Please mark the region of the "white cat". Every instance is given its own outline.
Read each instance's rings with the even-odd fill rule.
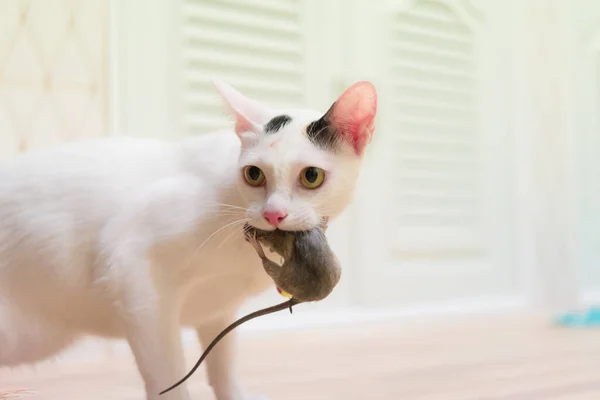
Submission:
[[[348,88],[325,114],[307,110],[272,109],[246,97],[221,81],[213,82],[235,117],[235,132],[209,134],[175,143],[121,136],[80,141],[22,155],[0,165],[0,367],[34,363],[55,354],[86,334],[127,339],[146,387],[147,399],[159,399],[158,393],[180,379],[186,373],[180,336],[180,326],[194,326],[204,346],[234,319],[241,303],[272,285],[252,247],[243,240],[243,223],[264,229],[302,230],[316,226],[325,215],[335,219],[351,201],[364,152],[374,130],[377,102],[376,89],[368,82],[359,82]],[[207,360],[208,378],[218,400],[245,400],[252,398],[239,389],[235,374],[233,335],[226,337]],[[167,400],[190,399],[185,384],[159,398]]]

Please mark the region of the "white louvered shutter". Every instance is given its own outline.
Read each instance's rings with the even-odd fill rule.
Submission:
[[[385,48],[381,61],[387,65],[384,105],[378,130],[386,156],[386,161],[373,176],[387,178],[377,186],[386,186],[380,191],[387,205],[376,211],[386,214],[379,226],[373,224],[373,229],[384,228],[377,263],[364,272],[363,295],[367,302],[379,305],[383,303],[399,304],[442,301],[491,293],[502,293],[513,283],[514,273],[507,267],[505,258],[510,254],[506,238],[508,215],[506,209],[506,182],[502,175],[490,170],[490,159],[507,165],[504,146],[491,147],[495,133],[481,117],[487,114],[490,92],[483,90],[481,83],[490,78],[482,79],[483,56],[479,12],[456,2],[417,0],[395,3],[385,26]]]
[[[182,0],[183,35],[183,125],[187,134],[205,133],[232,126],[223,110],[223,106],[210,82],[211,77],[218,77],[249,96],[276,106],[303,106],[306,101],[305,64],[306,60],[305,33],[301,26],[303,1],[298,0],[251,0]]]
[[[398,227],[395,236],[396,251],[407,253],[468,251],[473,249],[479,235],[480,190],[479,186],[481,170],[478,166],[477,93],[477,64],[473,33],[449,8],[440,3],[420,2],[409,12],[396,14],[392,28],[391,51],[393,58],[390,77],[394,93],[393,106],[398,113],[390,118],[398,133],[393,135],[394,147],[398,149],[393,182],[396,208],[394,217]]]

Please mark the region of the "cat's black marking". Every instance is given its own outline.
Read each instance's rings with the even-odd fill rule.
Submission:
[[[282,129],[284,127],[289,123],[290,123],[292,119],[290,116],[286,115],[280,115],[271,119],[264,127],[265,134],[266,133],[275,133]]]
[[[335,103],[326,114],[318,120],[312,122],[307,126],[306,131],[307,135],[313,144],[325,150],[334,151],[338,150],[339,138],[333,125],[330,121],[329,116],[335,105]]]

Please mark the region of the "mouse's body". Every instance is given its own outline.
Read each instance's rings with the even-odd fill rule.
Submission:
[[[253,228],[247,228],[248,240],[253,244],[262,260],[264,269],[280,289],[292,295],[294,299],[302,302],[322,300],[330,294],[341,278],[341,267],[337,258],[329,246],[323,227],[316,227],[310,230],[294,232],[277,230],[271,231],[264,231]],[[284,261],[281,266],[266,257],[260,243],[266,246],[283,257]]]

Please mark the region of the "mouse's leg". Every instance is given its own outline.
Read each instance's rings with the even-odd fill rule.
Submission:
[[[255,249],[258,255],[263,261],[268,260],[268,259],[262,247],[262,246],[256,237],[252,236],[246,236],[249,242]]]
[[[279,284],[278,279],[279,281],[279,275],[281,271],[281,266],[269,259],[266,255],[259,241],[254,237],[250,236],[248,239],[251,244],[253,245],[262,261],[263,267],[268,275],[274,280],[276,284]]]
[[[236,359],[235,355],[236,349],[236,330],[230,332],[214,347],[205,360],[208,379],[217,400],[266,400],[266,397],[258,395],[251,395],[242,390],[238,382]],[[203,348],[206,348],[215,338],[224,329],[237,318],[235,313],[204,323],[195,330]]]

